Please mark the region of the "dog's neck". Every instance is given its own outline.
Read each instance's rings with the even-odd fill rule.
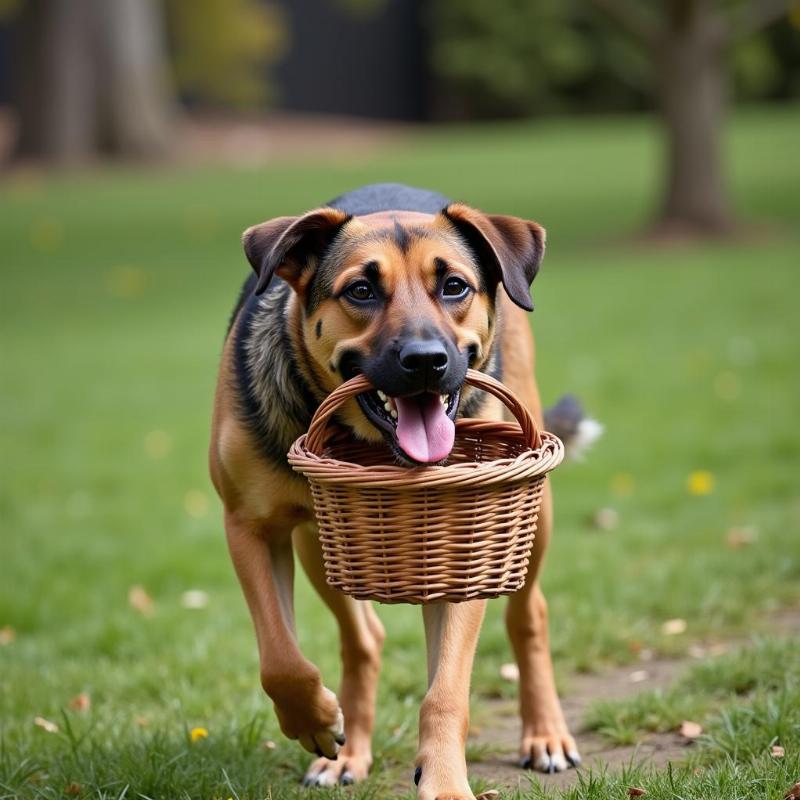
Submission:
[[[290,301],[294,294],[284,281],[277,281],[260,298],[252,294],[244,304],[236,324],[235,338],[236,374],[241,400],[240,414],[255,436],[264,455],[274,462],[288,466],[285,454],[295,439],[307,430],[312,416],[321,399],[312,390],[299,366],[296,352],[290,334]]]

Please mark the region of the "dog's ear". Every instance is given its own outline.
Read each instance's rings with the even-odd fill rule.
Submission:
[[[510,216],[488,215],[463,204],[451,204],[442,210],[442,214],[455,228],[478,258],[480,264],[494,271],[512,301],[525,310],[533,311],[533,304],[529,294],[530,286],[537,273],[545,251],[546,231],[537,223]]]
[[[320,208],[299,217],[279,217],[249,228],[243,234],[243,246],[248,260],[258,277],[255,294],[263,294],[273,276],[277,274],[297,289],[302,287],[304,272],[314,267],[319,259],[341,228],[350,218],[345,212],[331,208]]]

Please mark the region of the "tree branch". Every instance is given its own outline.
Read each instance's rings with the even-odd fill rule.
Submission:
[[[732,42],[752,35],[788,14],[790,5],[789,0],[750,0],[736,12],[731,14],[728,24],[728,41]]]
[[[638,0],[589,0],[593,5],[612,19],[617,25],[634,38],[643,43],[650,43],[655,39],[657,32],[657,27],[650,15],[642,9],[643,4]]]

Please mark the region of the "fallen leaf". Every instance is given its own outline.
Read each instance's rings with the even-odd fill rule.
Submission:
[[[128,595],[128,601],[130,606],[144,616],[151,616],[154,612],[154,603],[152,598],[142,586],[135,585],[130,588]]]
[[[687,624],[686,620],[680,618],[676,618],[665,621],[662,626],[661,629],[662,634],[667,635],[679,635],[684,633],[687,629]]]
[[[78,795],[82,793],[83,789],[82,785],[76,782],[70,782],[65,788],[64,792],[68,795]]]
[[[614,508],[601,508],[596,511],[592,517],[591,523],[597,530],[610,531],[618,527],[619,521],[619,514]]]
[[[736,527],[729,530],[726,536],[726,543],[729,548],[734,549],[739,549],[753,544],[756,538],[756,534],[753,528]]]
[[[106,275],[106,288],[112,296],[120,298],[132,298],[140,296],[146,288],[147,276],[145,272],[137,267],[125,266],[116,266]]]
[[[149,724],[149,720],[146,716],[138,716],[134,717],[134,722],[137,726],[142,727],[147,727]]]
[[[640,787],[630,787],[627,792],[629,797],[640,797],[646,795],[647,793],[645,789]]]
[[[266,740],[262,742],[262,748],[269,751],[276,749],[276,743],[271,740]]]
[[[773,745],[771,748],[771,755],[775,758],[783,758],[785,755],[785,747],[778,745]]]
[[[172,437],[168,432],[161,430],[152,430],[145,435],[144,442],[144,449],[147,456],[154,460],[162,459],[169,455],[173,446],[173,441]]]
[[[89,694],[82,691],[69,702],[69,708],[78,711],[88,711],[91,705],[91,700]]]
[[[495,790],[488,790],[483,792],[476,796],[476,800],[497,800],[500,796],[499,791]]]
[[[197,589],[192,589],[183,593],[181,597],[181,604],[184,608],[196,610],[203,609],[208,605],[208,595],[205,591]]]
[[[632,683],[637,683],[645,681],[649,678],[649,673],[645,670],[637,670],[629,674],[629,681]]]
[[[40,716],[36,716],[34,719],[34,724],[49,733],[58,733],[59,729],[58,725],[53,722],[46,719]]]
[[[203,492],[197,489],[189,489],[184,496],[184,507],[187,514],[196,519],[200,519],[207,515],[210,505],[209,497]]]
[[[701,726],[697,723],[692,721],[683,721],[679,731],[680,735],[687,739],[695,739],[701,735],[703,730]]]
[[[208,730],[203,727],[194,727],[190,732],[190,738],[193,743],[198,741],[198,740],[207,738],[209,734]]]
[[[784,796],[784,800],[800,800],[800,780],[788,790]]]
[[[7,625],[0,628],[0,646],[5,646],[13,643],[16,638],[16,632],[11,626]]]
[[[701,645],[697,644],[691,644],[688,649],[688,653],[691,658],[701,659],[706,657],[707,651],[705,647]]]
[[[611,477],[611,488],[614,493],[621,496],[628,496],[633,493],[635,486],[634,477],[628,473],[617,473]]]
[[[500,674],[503,679],[510,682],[519,682],[519,670],[516,663],[506,663],[500,666]]]

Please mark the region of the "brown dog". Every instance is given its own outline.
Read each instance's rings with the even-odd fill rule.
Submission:
[[[497,376],[518,395],[541,424],[542,412],[533,371],[534,349],[526,312],[533,309],[528,290],[544,254],[545,232],[538,224],[507,216],[490,216],[431,192],[386,184],[355,190],[304,216],[277,218],[246,230],[243,245],[255,273],[244,286],[225,343],[215,403],[210,454],[211,477],[224,505],[225,526],[231,555],[253,619],[259,648],[261,685],[273,701],[282,731],[318,757],[306,774],[307,785],[348,783],[365,778],[370,767],[376,690],[384,630],[373,608],[326,586],[308,484],[288,467],[285,456],[291,442],[306,429],[317,404],[341,382],[362,371],[378,390],[351,401],[338,416],[362,440],[386,440],[402,463],[434,463],[446,460],[453,443],[453,421],[458,415],[499,420],[504,412],[496,400],[462,385],[468,366]],[[421,708],[415,778],[419,798],[472,798],[465,761],[470,677],[485,601],[434,604],[423,608],[430,685]],[[553,506],[547,489],[525,587],[509,598],[505,620],[520,672],[521,765],[547,772],[580,763],[576,745],[566,726],[556,692],[549,651],[546,606],[537,578],[551,531]],[[293,604],[293,546],[315,588],[333,612],[340,628],[343,675],[338,697],[324,686],[318,669],[303,656],[296,640]]]

